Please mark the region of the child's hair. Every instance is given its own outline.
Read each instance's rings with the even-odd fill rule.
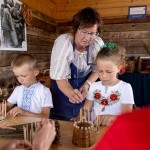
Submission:
[[[25,64],[28,64],[30,67],[30,69],[37,69],[38,67],[38,65],[37,61],[34,56],[33,56],[29,54],[20,54],[16,56],[13,60],[11,64],[12,69],[13,68],[16,67],[20,67]]]
[[[121,64],[123,66],[125,66],[125,55],[126,51],[124,47],[114,43],[105,43],[107,44],[103,45],[101,49],[97,55],[96,60],[103,59],[110,60],[116,64],[116,65]]]

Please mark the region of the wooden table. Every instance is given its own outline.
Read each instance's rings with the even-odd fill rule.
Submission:
[[[88,148],[81,148],[77,147],[72,144],[72,140],[73,126],[73,122],[63,121],[59,121],[60,127],[60,137],[57,143],[53,144],[51,148],[51,150],[88,150],[92,149],[92,147]],[[13,126],[18,125],[34,122],[41,121],[41,118],[30,117],[22,116],[18,116],[20,117],[11,118],[7,118],[3,121],[0,122],[1,125]],[[100,139],[107,129],[107,127],[100,127],[100,131],[95,134],[97,140]],[[7,139],[0,137],[0,147],[4,146],[6,144],[12,140],[12,138]]]

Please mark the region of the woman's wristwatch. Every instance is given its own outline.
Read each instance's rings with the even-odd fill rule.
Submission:
[[[86,80],[85,83],[87,83],[90,87],[92,83],[88,80]]]

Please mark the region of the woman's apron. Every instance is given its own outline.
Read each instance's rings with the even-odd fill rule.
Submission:
[[[50,88],[52,95],[53,102],[54,108],[51,109],[50,116],[51,119],[68,120],[69,120],[78,116],[81,107],[82,109],[84,102],[84,101],[78,104],[74,104],[70,102],[68,97],[63,94],[59,89],[55,80],[52,80],[51,83],[51,88]],[[78,68],[72,63],[70,64],[71,74],[71,79],[68,79],[68,81],[74,89],[78,89],[82,86],[89,76],[91,72],[91,64],[88,65],[90,65],[89,69],[83,72],[79,72]],[[75,42],[73,42],[73,51],[75,51]],[[87,58],[89,54],[89,47],[87,47]]]

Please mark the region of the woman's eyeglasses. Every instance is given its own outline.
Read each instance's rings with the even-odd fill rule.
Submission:
[[[89,36],[92,38],[94,38],[100,34],[97,32],[89,32],[83,29],[80,29],[79,27],[79,31],[80,35],[85,36],[91,35]]]

